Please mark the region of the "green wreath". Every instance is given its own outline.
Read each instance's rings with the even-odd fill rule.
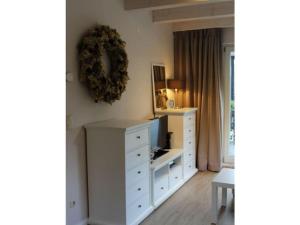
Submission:
[[[95,102],[103,101],[112,104],[115,100],[119,100],[123,92],[125,91],[127,82],[129,79],[127,71],[128,64],[128,60],[125,48],[125,43],[115,29],[112,29],[108,26],[97,25],[89,30],[87,32],[82,38],[78,46],[79,53],[80,75],[80,81],[86,83],[90,93]],[[103,56],[105,50],[110,61],[110,73],[106,75],[105,71],[104,71],[101,57]]]

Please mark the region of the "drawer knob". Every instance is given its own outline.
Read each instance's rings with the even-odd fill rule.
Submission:
[[[191,141],[188,143],[191,144]]]
[[[163,188],[165,187],[161,187],[161,190],[165,189]]]
[[[141,191],[141,188],[136,189],[139,191]]]
[[[191,130],[188,131],[191,132]]]
[[[178,178],[176,175],[175,179],[179,179]]]
[[[142,155],[139,153],[136,155],[139,157]]]
[[[189,120],[191,120],[191,117],[189,117]]]
[[[135,138],[139,139],[142,137],[138,136]]]
[[[189,165],[189,168],[191,168],[191,165]]]
[[[189,157],[190,156],[193,154],[189,153]]]
[[[141,208],[142,206],[143,205],[138,205],[138,208]]]
[[[139,174],[141,174],[141,171],[136,172]]]

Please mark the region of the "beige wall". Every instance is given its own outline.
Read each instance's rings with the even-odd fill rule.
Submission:
[[[235,45],[234,44],[234,28],[223,28],[223,44]]]
[[[123,10],[123,0],[67,0],[67,35],[66,70],[74,74],[74,81],[67,84],[66,90],[67,100],[67,114],[71,116],[71,127],[67,132],[66,142],[67,148],[67,166],[66,170],[67,174],[66,182],[67,220],[67,225],[74,225],[87,218],[87,198],[86,175],[85,148],[85,140],[82,126],[89,122],[111,118],[123,118],[140,119],[149,116],[152,112],[151,71],[151,63],[157,62],[166,64],[166,71],[168,75],[173,73],[173,41],[171,25],[154,25],[151,20],[151,15],[149,11],[140,10],[136,11],[127,11]],[[111,105],[104,103],[94,103],[88,94],[87,90],[78,80],[78,70],[77,51],[76,47],[83,32],[96,23],[105,24],[117,29],[123,40],[127,42],[126,48],[129,60],[129,65],[128,70],[130,79],[128,83],[126,92],[123,94],[121,100],[116,102]],[[75,200],[76,204],[74,208],[69,208],[69,202]]]

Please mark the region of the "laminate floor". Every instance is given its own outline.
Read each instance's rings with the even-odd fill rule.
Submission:
[[[158,208],[148,217],[140,225],[211,225],[211,180],[218,174],[213,172],[199,172]],[[234,202],[232,193],[230,189],[228,189],[227,200],[227,204],[226,208],[220,207],[221,203],[221,189],[219,189],[219,214],[218,225],[234,225]]]

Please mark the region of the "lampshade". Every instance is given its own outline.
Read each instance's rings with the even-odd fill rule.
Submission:
[[[165,89],[166,88],[166,84],[165,81],[155,81],[155,90]]]
[[[167,87],[170,89],[185,89],[185,81],[183,80],[170,79],[168,80],[167,81]]]

